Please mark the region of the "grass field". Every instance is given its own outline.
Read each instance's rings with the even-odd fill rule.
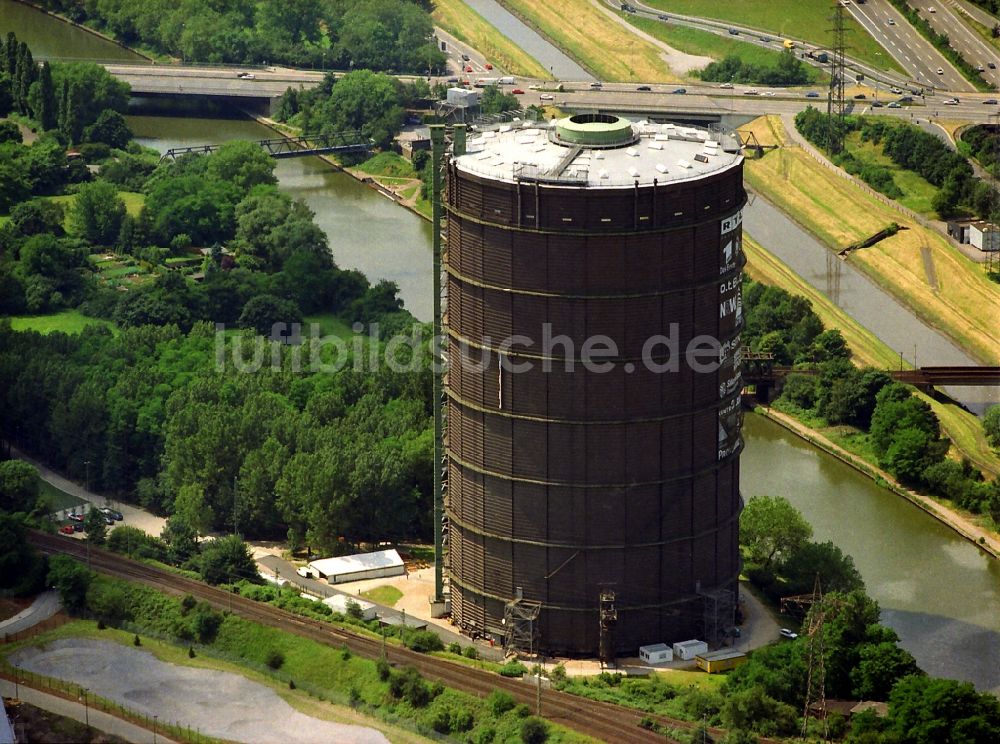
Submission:
[[[19,331],[31,330],[46,334],[56,331],[72,334],[79,333],[88,325],[102,325],[114,329],[114,325],[109,321],[85,316],[75,310],[65,310],[60,312],[46,315],[28,316],[8,316],[14,330]]]
[[[307,315],[303,317],[304,324],[310,324],[315,323],[319,325],[321,334],[336,336],[343,339],[347,339],[355,335],[351,329],[350,324],[331,313]],[[308,326],[305,332],[308,333]]]
[[[79,506],[85,503],[82,499],[61,490],[46,481],[39,479],[39,490],[40,494],[47,502],[48,507],[47,511],[52,512]]]
[[[361,593],[362,596],[376,603],[390,607],[394,606],[395,604],[403,595],[401,591],[394,587],[389,585],[382,585]]]
[[[831,247],[841,248],[881,230],[894,221],[907,228],[870,248],[854,252],[850,260],[928,323],[942,330],[959,344],[984,362],[996,364],[1000,358],[1000,290],[984,276],[983,270],[950,246],[940,235],[913,222],[815,161],[800,148],[785,148],[769,152],[762,159],[746,161],[746,177],[749,184],[766,196]],[[939,288],[933,288],[925,272],[922,251],[926,251],[934,266]]]
[[[860,132],[852,132],[846,139],[846,148],[858,161],[884,166],[892,172],[894,181],[904,194],[898,201],[905,206],[931,219],[937,219],[938,215],[932,207],[932,201],[938,189],[915,172],[902,168],[884,154],[882,146],[861,140]]]
[[[629,13],[621,13],[622,17],[642,31],[685,53],[710,57],[720,60],[728,56],[735,56],[745,63],[763,67],[776,67],[781,55],[780,50],[772,50],[756,45],[720,36],[710,32],[674,24],[667,24],[647,17]],[[805,66],[814,82],[829,77],[816,67]]]
[[[828,47],[832,46],[831,22],[832,0],[740,0],[736,2],[708,2],[704,0],[645,0],[645,4],[669,12],[729,22]],[[849,56],[865,61],[878,68],[903,72],[890,54],[847,13],[845,26]]]
[[[660,49],[609,18],[603,11],[589,0],[550,0],[540,3],[529,0],[501,0],[502,4],[539,31],[602,81],[675,81],[678,77],[672,73],[662,58]]]
[[[432,17],[437,24],[449,33],[479,51],[496,66],[511,74],[542,79],[550,79],[551,75],[547,69],[512,41],[506,37],[475,11],[461,0],[433,0]]]
[[[137,192],[118,191],[119,195],[124,201],[127,213],[134,217],[138,216],[144,204],[145,195]],[[38,197],[50,202],[62,204],[64,208],[65,216],[63,223],[64,229],[69,229],[69,215],[76,198],[76,194],[69,194],[60,196]]]

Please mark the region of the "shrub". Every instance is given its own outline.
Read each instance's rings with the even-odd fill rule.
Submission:
[[[188,657],[193,659],[196,655],[194,650],[192,646],[189,646],[188,651]]]
[[[527,672],[527,668],[519,662],[512,660],[503,665],[503,666],[500,670],[500,675],[507,677],[522,677]]]
[[[485,699],[486,706],[493,716],[498,718],[515,707],[515,702],[513,698],[509,693],[499,690],[495,690]]]
[[[464,649],[463,654],[466,658],[473,659],[478,659],[479,657],[478,649],[474,646],[470,645]]]
[[[288,682],[288,688],[292,690],[296,689],[296,686],[293,679],[290,678]]]
[[[137,633],[133,639],[133,645],[137,647],[141,646],[141,640]]]
[[[284,655],[279,649],[272,649],[267,653],[266,663],[268,667],[275,670],[280,669],[285,660]]]
[[[380,659],[377,663],[376,667],[378,676],[381,682],[388,680],[391,674],[391,667],[385,659]]]
[[[461,645],[457,642],[453,642],[448,645],[447,649],[450,653],[458,655],[462,655],[462,649]]]
[[[389,685],[389,691],[392,697],[398,699],[404,699],[414,707],[425,707],[430,701],[432,696],[429,687],[416,669],[412,667],[406,667],[401,673],[391,675]]]
[[[432,631],[422,630],[408,631],[403,636],[403,642],[406,647],[418,652],[423,653],[434,651],[439,651],[444,649],[444,644],[438,635]]]
[[[549,735],[548,726],[542,719],[532,716],[523,719],[520,729],[520,735],[521,741],[525,744],[541,744],[547,740]]]

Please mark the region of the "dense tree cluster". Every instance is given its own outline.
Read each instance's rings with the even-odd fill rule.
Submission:
[[[730,55],[719,61],[711,62],[697,74],[702,80],[715,82],[729,82],[745,84],[760,84],[772,86],[790,86],[808,84],[811,79],[810,70],[795,54],[793,50],[787,49],[781,53],[777,62],[774,66],[759,65],[744,61],[738,55]]]
[[[298,347],[275,345],[267,350],[281,361],[277,368],[240,374],[216,364],[216,336],[208,324],[196,324],[186,336],[174,326],[127,328],[116,335],[94,325],[78,336],[13,332],[8,323],[0,324],[0,405],[9,413],[0,424],[0,434],[73,476],[82,477],[87,460],[93,488],[130,498],[171,517],[167,537],[184,553],[197,533],[236,526],[249,536],[290,536],[294,543],[336,548],[343,537],[354,542],[427,535],[431,476],[430,386],[427,359],[413,371],[355,370],[353,363],[336,372],[292,371],[292,354],[310,359],[310,342]],[[235,336],[230,343],[250,343],[252,337]]]
[[[444,67],[445,58],[434,38],[428,3],[405,0],[268,0],[260,3],[247,0],[217,0],[209,4],[192,0],[42,0],[41,5],[110,34],[125,45],[138,46],[188,62],[218,62],[252,64],[279,63],[302,67],[366,68],[393,71],[422,73]]]

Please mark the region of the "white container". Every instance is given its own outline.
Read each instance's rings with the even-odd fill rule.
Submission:
[[[641,660],[649,664],[657,664],[669,662],[673,661],[673,652],[670,646],[664,643],[659,643],[639,647],[639,656]]]
[[[681,660],[693,660],[697,655],[707,653],[708,651],[708,644],[702,641],[693,639],[673,644],[673,653],[675,657]]]

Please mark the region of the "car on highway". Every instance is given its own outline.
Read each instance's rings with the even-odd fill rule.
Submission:
[[[464,69],[464,72],[470,73],[473,72],[473,69],[471,65],[466,65]]]
[[[657,18],[662,21],[669,21],[669,16],[668,16],[664,14],[661,14],[657,15]]]
[[[899,103],[913,103],[914,100],[912,96],[903,96],[899,99]]]
[[[603,87],[601,82],[599,81],[595,81],[590,84],[590,87],[594,89],[599,89]]]
[[[454,77],[451,77],[447,78],[446,82],[449,83],[458,83],[460,78],[452,76]]]
[[[484,66],[486,70],[491,70],[493,69],[493,65],[492,64],[487,62]]]
[[[855,95],[852,97],[856,100],[864,100],[867,98],[866,94],[862,93],[860,93]]]
[[[986,99],[982,101],[983,106],[984,105],[995,105],[999,104],[997,99],[994,99],[990,98],[992,99]]]
[[[887,25],[893,26],[896,25],[894,19],[889,18],[887,22]]]
[[[978,72],[985,72],[985,69],[983,65],[981,64],[976,66],[978,67],[976,68]]]
[[[798,634],[791,630],[787,628],[781,628],[779,631],[779,635],[783,638],[795,640],[798,636]]]
[[[767,36],[760,36],[760,41],[764,43],[768,43],[772,40],[771,37]]]
[[[928,8],[928,12],[931,13],[936,13],[936,9],[933,5]]]
[[[673,94],[685,94],[687,93],[686,88],[680,87],[682,88],[677,88],[672,91]]]
[[[874,101],[870,104],[872,108],[879,108],[884,106],[884,104],[878,101]]]
[[[252,73],[246,72],[238,73],[237,77],[241,79],[255,79],[255,75]]]
[[[731,89],[735,86],[730,82],[726,82],[721,84],[718,86],[720,89]]]
[[[727,32],[731,35],[739,35],[739,30],[735,28],[729,28]]]
[[[650,86],[646,85],[641,85],[643,86],[639,86],[635,89],[638,91],[650,91],[652,90]]]
[[[545,93],[539,95],[540,100],[547,101],[555,100],[554,99],[554,95]]]
[[[744,91],[744,95],[759,95],[759,91],[755,88],[751,88]]]
[[[939,75],[943,75],[944,73],[944,72],[943,68],[939,67],[938,69],[937,67],[936,73]]]
[[[807,98],[819,98],[820,96],[819,92],[814,91],[810,91],[805,94]]]
[[[955,98],[951,98],[943,101],[943,105],[957,105],[959,104],[959,100]]]
[[[900,103],[896,101],[895,101],[888,103],[887,107],[893,109],[897,109],[902,107]]]
[[[462,54],[460,58],[464,61],[470,61],[470,58],[468,54]]]
[[[997,65],[993,62],[988,62],[987,65],[989,69],[996,69],[997,67]]]
[[[514,95],[522,95],[526,92],[524,90],[517,88],[515,88],[510,92]]]
[[[903,91],[900,88],[893,86],[889,88],[890,92],[897,95],[902,94]]]
[[[762,93],[763,96],[772,97],[775,95],[775,91],[767,90]]]

